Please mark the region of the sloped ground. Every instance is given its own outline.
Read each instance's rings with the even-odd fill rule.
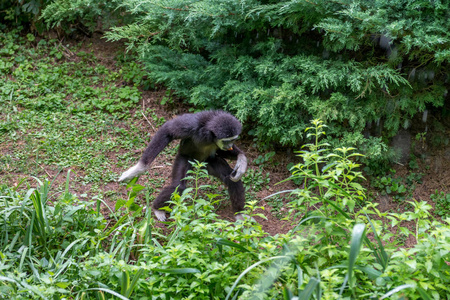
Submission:
[[[244,135],[237,143],[246,152],[249,159],[249,169],[259,176],[260,183],[254,187],[248,187],[248,198],[259,199],[259,206],[263,206],[264,210],[257,211],[267,216],[267,220],[256,218],[265,231],[271,234],[283,233],[288,231],[291,227],[290,223],[279,219],[286,211],[280,200],[276,203],[272,199],[262,200],[267,196],[280,191],[297,188],[292,182],[286,182],[275,185],[289,176],[286,166],[291,162],[299,162],[290,150],[279,150],[270,163],[265,163],[262,167],[253,163],[260,154],[254,146],[251,137]],[[450,147],[437,150],[424,150],[424,159],[419,162],[420,169],[416,172],[424,174],[420,183],[416,183],[412,198],[429,202],[434,207],[434,202],[430,200],[430,195],[438,191],[450,194]],[[163,106],[159,103],[166,95],[166,90],[160,86],[157,90],[149,91],[142,91],[142,98],[139,102],[139,108],[153,109],[154,114],[167,120],[181,113],[189,112],[189,107],[174,97],[172,103]],[[104,65],[112,70],[116,69],[115,60],[118,52],[125,51],[122,44],[105,42],[98,34],[91,38],[83,37],[81,41],[64,41],[68,44],[76,44],[82,42],[81,51],[89,52],[93,51],[97,58],[97,62]],[[177,143],[172,143],[170,149],[160,154],[153,164],[153,169],[139,179],[139,183],[145,186],[154,188],[153,196],[157,195],[160,188],[166,184],[171,172],[171,165]],[[115,121],[114,125],[129,131],[132,127],[145,136],[147,133],[154,134],[157,127],[153,120],[136,112],[135,120],[130,124],[120,120]],[[378,191],[372,190],[372,198],[368,200],[380,203],[378,207],[382,212],[404,210],[404,202],[393,201],[389,195],[383,195]],[[131,151],[124,149],[117,149],[113,152],[103,153],[109,159],[110,171],[119,176],[125,169],[118,161],[121,156]],[[233,215],[223,187],[216,184],[212,186],[219,186],[220,192],[224,200],[218,209],[218,213],[222,218],[233,220]],[[108,182],[101,187],[104,192],[113,191],[115,197],[126,197],[126,190],[125,185],[114,182]],[[30,174],[12,173],[6,167],[5,172],[0,173],[2,180],[12,184],[17,184],[19,180]],[[57,173],[57,167],[49,165],[40,165],[40,171],[34,176],[52,179]],[[78,194],[85,194],[89,197],[92,192],[92,184],[71,184],[71,189]],[[397,172],[396,176],[406,177],[409,172],[408,167],[399,165],[394,167]],[[15,151],[13,144],[1,144],[0,151],[2,155]],[[77,61],[79,57],[68,48],[65,55],[67,60]],[[56,184],[64,186],[66,169],[56,178]],[[132,150],[132,155],[137,162],[144,148]],[[115,204],[113,197],[105,197],[105,201],[113,209]],[[76,176],[83,177],[85,171],[75,168]],[[404,242],[407,247],[416,241],[412,237]],[[246,124],[246,129],[250,128],[252,124]],[[267,172],[270,180],[267,183]],[[141,202],[145,203],[142,195]]]

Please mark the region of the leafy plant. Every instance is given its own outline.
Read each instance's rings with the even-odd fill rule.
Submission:
[[[436,189],[435,193],[430,195],[430,199],[434,201],[435,203],[435,208],[434,212],[441,217],[448,216],[450,212],[450,193],[438,192]]]
[[[249,190],[257,192],[262,190],[264,188],[268,188],[268,184],[270,183],[270,175],[268,171],[264,174],[262,169],[255,169],[249,168],[242,179],[242,183],[243,182],[245,187]]]
[[[381,191],[381,195],[387,195],[397,202],[402,202],[406,200],[411,197],[417,183],[421,183],[423,175],[422,173],[414,173],[410,172],[405,178],[401,177],[397,177],[393,175],[388,175],[380,177],[373,178],[371,181],[371,186]],[[391,170],[392,174],[396,171]]]
[[[253,160],[253,163],[257,165],[263,165],[271,162],[273,157],[276,153],[273,151],[269,152],[268,152],[263,155],[259,155],[256,159]]]
[[[365,190],[357,181],[363,178],[362,173],[356,170],[360,166],[351,159],[362,155],[357,153],[352,153],[355,148],[336,148],[333,152],[329,153],[329,144],[321,141],[321,137],[325,135],[325,126],[321,120],[311,120],[312,126],[307,128],[307,136],[313,142],[302,146],[308,150],[299,151],[302,162],[292,167],[293,177],[303,181],[303,188],[295,191],[297,199],[289,203],[290,211],[289,218],[293,220],[298,216],[307,210],[310,206],[317,209],[318,205],[322,208],[316,211],[328,218],[335,209],[339,211],[346,210],[353,212],[357,202],[363,203]]]
[[[292,196],[284,197],[280,195],[275,195],[271,197],[267,199],[266,198],[266,203],[271,207],[271,211],[278,219],[282,219],[286,215],[287,211],[286,211],[284,202],[287,201],[291,200]]]
[[[395,201],[401,202],[405,200],[409,194],[408,191],[401,178],[392,177],[391,175],[387,175],[380,178],[377,178],[372,181],[372,186],[376,188],[381,190],[382,195],[389,195]]]

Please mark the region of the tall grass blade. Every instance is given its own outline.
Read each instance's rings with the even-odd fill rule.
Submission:
[[[105,288],[89,288],[91,289],[87,289],[79,293],[83,293],[87,291],[100,291],[105,292],[119,298],[119,299],[126,300],[130,300],[130,299],[112,290]]]
[[[319,280],[313,277],[311,277],[307,285],[304,290],[299,293],[298,298],[299,299],[306,300],[310,299],[313,293],[316,289],[318,286],[320,282]]]
[[[350,245],[349,262],[347,274],[348,274],[348,280],[350,288],[354,291],[353,283],[352,279],[354,270],[353,270],[363,242],[363,239],[365,235],[365,225],[363,224],[356,224],[353,229],[352,234],[352,236]]]
[[[374,234],[374,237],[378,244],[378,247],[374,247],[371,242],[367,237],[365,238],[366,242],[366,243],[373,252],[376,258],[378,263],[382,266],[384,272],[388,265],[389,259],[389,257],[385,250],[385,249],[381,241],[381,239],[378,235],[373,224],[373,223],[367,214],[365,214],[371,226],[372,230]]]
[[[121,294],[125,296],[126,296],[128,288],[129,288],[130,284],[130,279],[129,274],[125,269],[122,273],[121,280],[120,278],[121,286]]]
[[[276,257],[272,257],[265,259],[264,259],[250,266],[241,273],[235,281],[227,295],[225,299],[226,300],[228,300],[234,290],[238,284],[241,279],[250,271],[254,268],[268,261],[277,259],[282,258],[287,256],[274,256]]]
[[[134,276],[125,295],[126,297],[130,297],[133,291],[136,286],[138,281],[142,275],[144,271],[144,269],[139,269]]]
[[[165,269],[153,268],[152,271],[164,273],[171,274],[188,274],[197,273],[201,273],[201,271],[197,269],[193,268],[179,268]]]
[[[250,251],[241,245],[222,238],[218,238],[216,242],[217,245],[226,246],[232,247],[237,249],[243,252],[250,252]]]
[[[303,285],[303,272],[299,265],[297,264],[296,264],[298,280],[298,286],[297,290],[298,294],[299,294],[301,290],[301,286]]]
[[[410,284],[406,284],[399,286],[390,291],[381,297],[380,300],[385,299],[398,292],[404,289],[409,288],[414,288],[414,285]]]
[[[25,259],[26,256],[29,248],[27,247],[21,247],[19,250],[19,251],[22,250],[21,257],[18,269],[19,272],[23,271],[22,270]]]

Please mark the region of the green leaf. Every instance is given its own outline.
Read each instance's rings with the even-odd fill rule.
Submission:
[[[414,270],[416,269],[417,265],[417,261],[415,259],[406,261],[405,262],[408,266]]]
[[[307,285],[303,291],[298,295],[298,299],[303,299],[307,300],[310,299],[313,294],[314,290],[319,287],[320,288],[319,284],[319,280],[313,277],[311,277]]]
[[[348,268],[348,281],[351,285],[350,288],[353,289],[352,282],[353,270],[355,263],[360,251],[363,240],[365,236],[365,225],[363,224],[356,224],[353,229],[352,234],[352,236],[350,244],[349,263]]]
[[[222,245],[232,247],[241,250],[243,252],[248,252],[250,251],[241,245],[237,243],[233,242],[230,241],[222,238],[218,238],[216,242],[217,245]]]
[[[417,289],[419,293],[423,300],[432,300],[433,298],[428,294],[427,294],[425,290],[419,287],[417,287]]]
[[[117,211],[127,203],[127,200],[122,199],[118,199],[116,202],[115,207],[115,211]]]

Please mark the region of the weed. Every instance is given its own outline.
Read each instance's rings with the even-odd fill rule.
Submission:
[[[246,189],[256,192],[260,191],[264,188],[268,189],[268,185],[270,182],[270,173],[268,172],[264,175],[262,169],[248,169],[244,176],[243,175],[242,181]]]
[[[442,217],[448,216],[450,213],[450,193],[438,192],[436,189],[435,193],[430,195],[430,199],[434,201],[435,203],[435,207],[434,212],[438,215]]]
[[[394,201],[402,203],[404,201],[410,198],[415,189],[416,184],[421,182],[423,175],[422,173],[414,173],[410,172],[405,178],[401,177],[397,177],[391,174],[380,177],[374,178],[371,182],[371,186],[381,191],[381,194],[390,196]],[[391,170],[391,173],[395,174],[395,170]]]
[[[406,199],[408,195],[408,191],[403,182],[401,178],[392,177],[391,175],[386,175],[388,176],[379,177],[372,181],[372,186],[380,190],[383,195],[387,195],[391,196],[394,201],[400,202]]]
[[[293,200],[291,195],[287,197],[279,195],[275,195],[266,199],[266,203],[271,207],[271,211],[274,216],[279,219],[281,219],[286,216],[287,212],[284,202],[289,202]]]
[[[255,159],[253,160],[253,164],[262,166],[268,163],[272,162],[273,157],[276,153],[272,151],[270,152],[263,154],[265,155],[260,155]]]

